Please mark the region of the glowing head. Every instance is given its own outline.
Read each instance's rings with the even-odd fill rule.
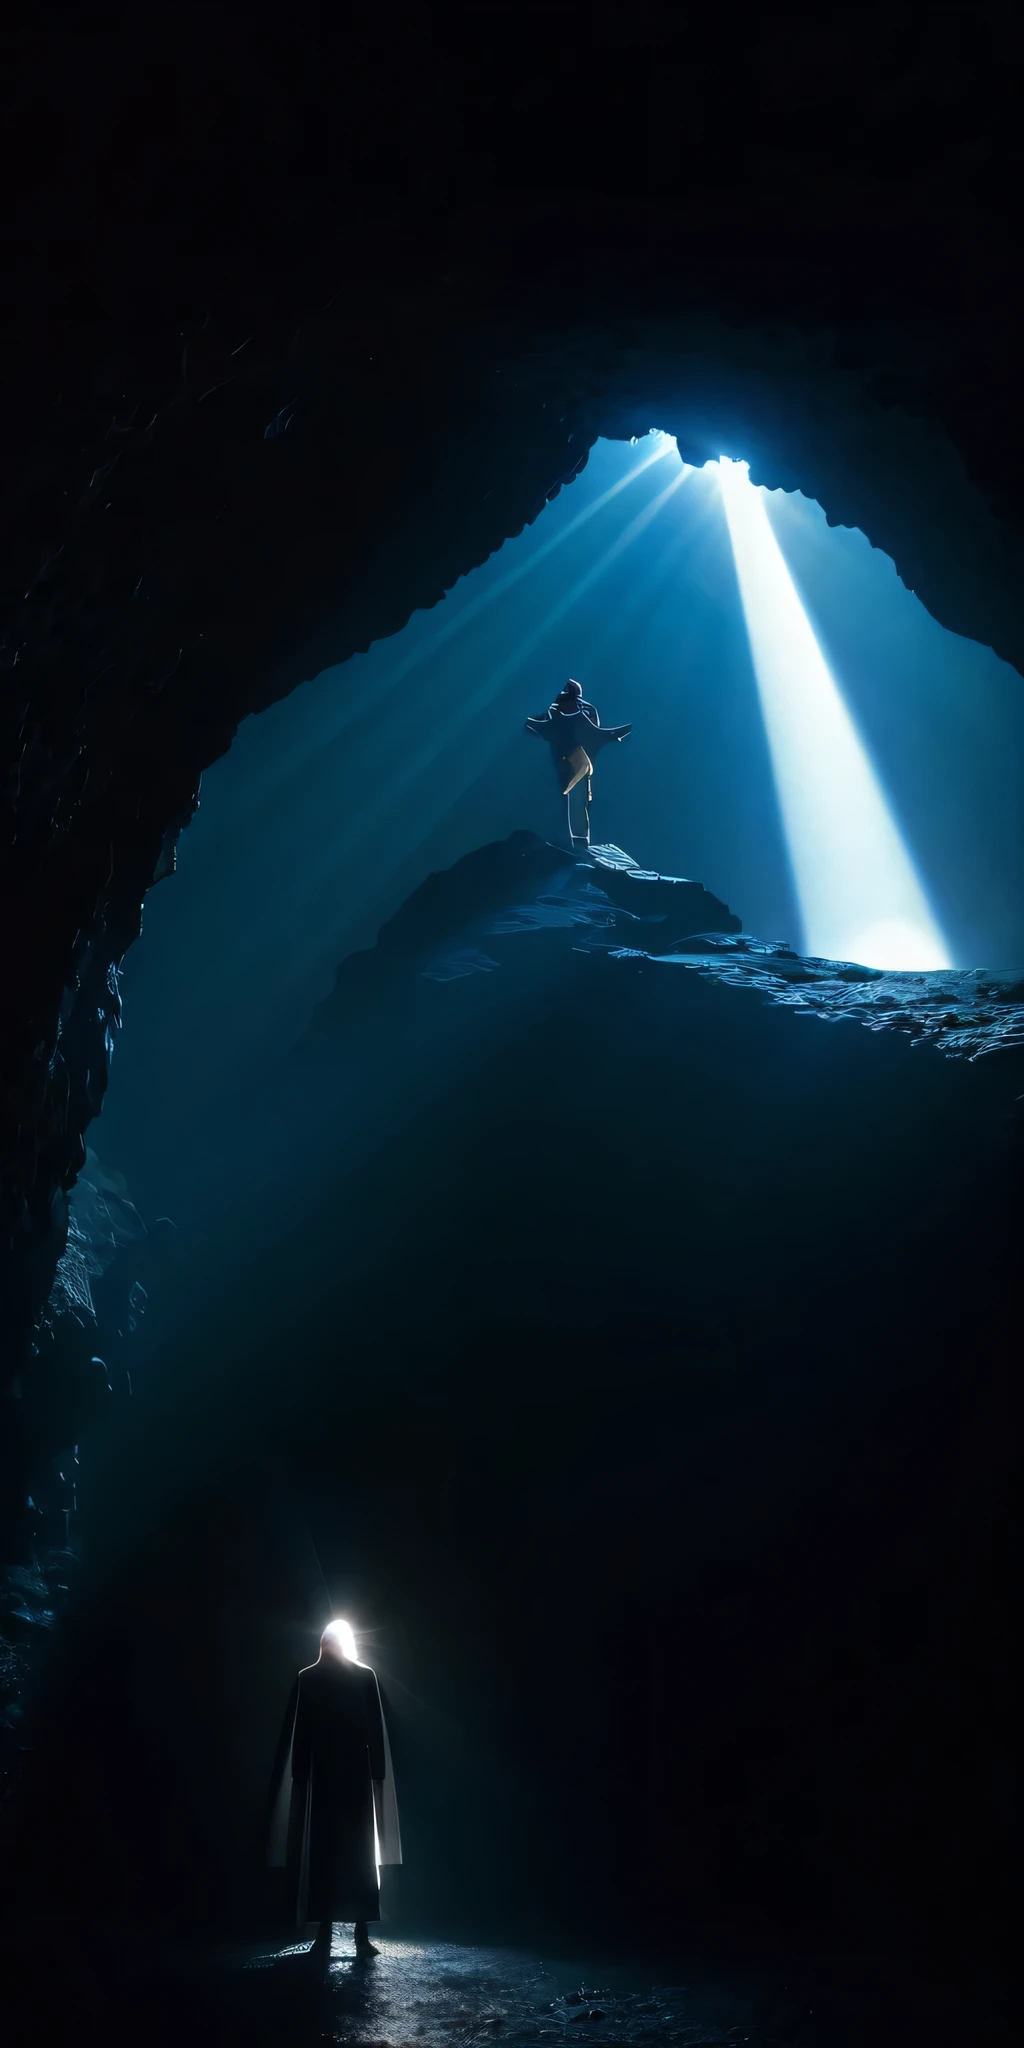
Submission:
[[[331,1622],[324,1630],[321,1637],[321,1653],[356,1662],[358,1659],[355,1635],[350,1623],[346,1620],[340,1619]]]

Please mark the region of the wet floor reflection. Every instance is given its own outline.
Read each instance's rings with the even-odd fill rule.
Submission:
[[[736,2044],[765,2042],[767,2038],[736,1999],[720,1998],[713,2012],[706,1996],[690,1985],[640,1989],[623,1971],[603,1969],[598,1976],[519,1952],[378,1938],[379,1958],[366,1964],[355,1960],[350,1930],[336,1930],[327,1983],[316,1983],[305,1950],[296,1946],[248,1962],[245,1977],[260,1979],[261,2005],[264,2021],[283,1994],[292,1999],[290,2031],[298,2025],[304,2035],[361,2048],[482,2048],[490,2041],[507,2048],[541,2048],[541,2044],[600,2042],[611,2048],[651,2048],[666,2041],[687,2048],[732,2048]]]

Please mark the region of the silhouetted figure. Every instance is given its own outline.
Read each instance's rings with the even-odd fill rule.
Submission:
[[[401,1847],[387,1734],[376,1675],[358,1660],[354,1635],[347,1622],[335,1622],[323,1631],[318,1662],[300,1671],[290,1698],[276,1761],[268,1861],[286,1866],[289,1906],[299,1924],[320,1923],[309,1957],[318,1974],[327,1972],[334,1921],[354,1923],[356,1955],[365,1960],[378,1952],[369,1940],[368,1923],[379,1919],[379,1865],[401,1863]]]
[[[573,679],[569,679],[545,714],[526,719],[527,731],[545,740],[550,746],[561,790],[567,801],[567,820],[572,849],[585,851],[590,845],[590,804],[592,800],[593,759],[602,748],[613,741],[620,742],[631,733],[631,724],[610,728],[601,727],[596,707],[583,698],[581,685]]]

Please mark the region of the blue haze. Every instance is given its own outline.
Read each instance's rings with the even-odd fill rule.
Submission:
[[[543,747],[523,735],[523,717],[544,707],[567,674],[577,676],[607,722],[634,721],[631,740],[603,755],[595,781],[593,837],[618,842],[643,864],[698,878],[741,915],[746,930],[796,940],[799,928],[725,520],[713,471],[690,472],[643,525],[680,466],[675,452],[648,464],[603,505],[597,502],[647,459],[648,447],[599,442],[584,473],[533,524],[396,637],[324,674],[243,727],[230,754],[204,776],[200,813],[180,842],[178,874],[148,898],[143,939],[128,956],[124,977],[125,1023],[96,1149],[123,1173],[145,1213],[190,1211],[209,1150],[229,1143],[232,1123],[253,1109],[348,949],[365,944],[426,872],[520,826],[561,838],[564,812]],[[994,966],[1024,962],[1024,682],[988,650],[944,631],[900,583],[892,565],[858,533],[829,527],[819,506],[774,492],[769,515],[826,655],[870,748],[958,964]]]

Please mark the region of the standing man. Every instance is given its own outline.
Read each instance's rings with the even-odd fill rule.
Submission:
[[[323,1632],[317,1662],[299,1672],[288,1707],[277,1760],[269,1862],[286,1865],[289,1903],[299,1924],[320,1923],[309,1956],[318,1976],[327,1974],[334,1921],[354,1923],[356,1957],[363,1961],[378,1954],[369,1937],[368,1924],[379,1919],[379,1867],[402,1862],[397,1809],[386,1728],[375,1672],[358,1660],[354,1632],[346,1621],[334,1621]]]
[[[547,741],[551,749],[560,788],[567,801],[567,819],[572,850],[586,853],[590,843],[589,809],[592,798],[593,756],[610,742],[623,740],[631,732],[631,724],[608,728],[601,727],[596,707],[583,698],[581,684],[570,678],[544,715],[526,719],[526,731]]]

